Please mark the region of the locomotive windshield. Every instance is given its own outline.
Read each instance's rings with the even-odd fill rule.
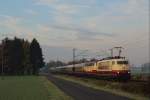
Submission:
[[[128,64],[128,61],[117,61],[117,64]]]

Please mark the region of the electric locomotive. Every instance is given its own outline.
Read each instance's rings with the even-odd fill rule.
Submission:
[[[69,65],[65,66],[62,66],[51,69],[51,70],[55,72],[68,74],[79,75],[85,75],[92,76],[105,77],[113,79],[128,80],[129,80],[131,75],[130,74],[130,68],[128,60],[124,57],[122,57],[120,56],[123,48],[121,47],[115,47],[109,50],[111,50],[111,57],[104,58],[100,60],[92,61],[94,62],[89,62],[78,64]],[[115,49],[119,50],[119,55],[114,57],[113,54],[113,49]]]
[[[109,57],[104,59],[103,59],[92,62],[88,62],[79,64],[63,66],[58,67],[54,68],[53,67],[53,71],[66,74],[81,75],[86,75],[91,76],[89,75],[93,76],[104,77],[113,79],[128,80],[130,79],[130,70],[128,60],[124,57]]]

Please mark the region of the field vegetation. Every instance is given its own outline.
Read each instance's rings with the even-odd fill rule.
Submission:
[[[0,100],[71,100],[71,98],[58,89],[58,88],[44,77],[40,76],[4,76],[2,80],[0,76]]]
[[[97,89],[98,89],[109,92],[119,95],[128,97],[135,100],[149,100],[150,96],[149,91],[148,93],[149,89],[150,88],[147,88],[148,83],[142,83],[128,82],[124,82],[110,81],[102,80],[91,78],[79,77],[64,75],[56,75],[55,77],[61,78],[66,80],[78,83],[92,88]]]

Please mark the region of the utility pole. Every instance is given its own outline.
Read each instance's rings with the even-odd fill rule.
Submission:
[[[71,70],[75,71],[75,53],[76,49],[74,47],[73,50],[73,69]]]
[[[111,55],[112,58],[113,56],[113,49],[114,48],[110,49]]]

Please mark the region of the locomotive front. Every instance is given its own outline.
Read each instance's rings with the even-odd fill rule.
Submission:
[[[129,80],[130,78],[130,71],[129,64],[128,60],[124,59],[119,58],[121,59],[116,59],[112,60],[112,73],[113,77],[117,77],[117,78],[125,80]]]
[[[97,70],[100,76],[105,76],[107,77],[120,79],[125,80],[129,80],[130,78],[130,70],[128,60],[124,58],[118,57],[120,58],[112,58],[99,61],[98,60],[97,66]]]

